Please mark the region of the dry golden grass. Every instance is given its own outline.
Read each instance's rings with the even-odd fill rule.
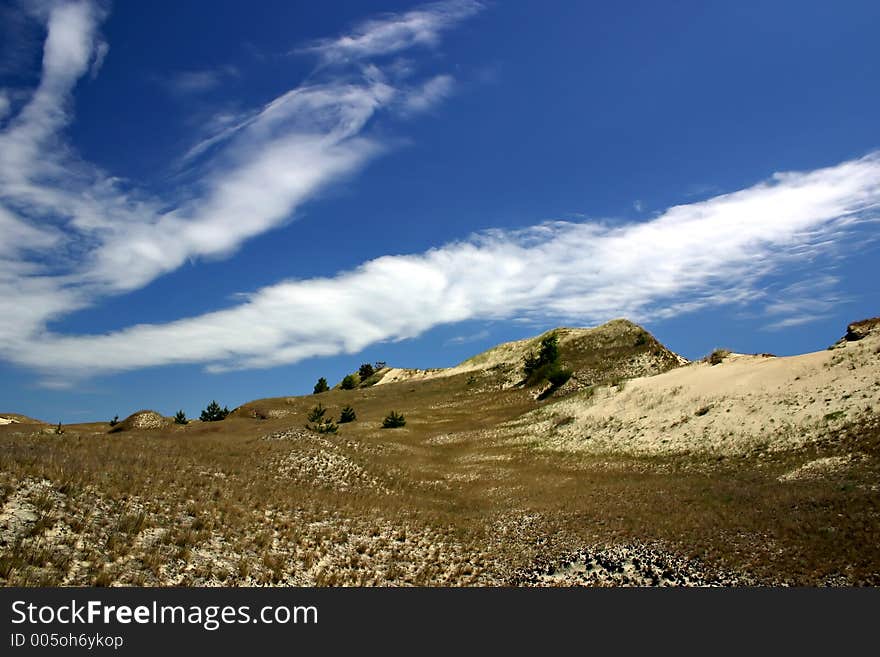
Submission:
[[[64,435],[45,433],[40,425],[20,423],[0,427],[0,582],[6,585],[197,585],[501,585],[522,583],[541,569],[557,572],[585,547],[650,545],[700,569],[696,582],[880,585],[880,421],[872,412],[837,422],[825,436],[796,449],[726,457],[673,454],[640,457],[546,449],[550,433],[568,429],[572,416],[560,416],[542,433],[524,436],[503,426],[553,401],[536,401],[534,391],[498,386],[491,370],[307,396],[266,399],[242,406],[224,421],[109,433],[105,424],[66,425]],[[305,431],[307,412],[320,401],[334,418],[346,404],[355,408],[358,420],[341,425],[336,435]],[[849,466],[826,476],[786,479],[784,475],[820,458],[845,457]],[[406,427],[382,430],[382,420],[392,408],[406,415]]]

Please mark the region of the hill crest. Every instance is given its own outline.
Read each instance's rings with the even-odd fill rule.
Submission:
[[[522,382],[522,367],[525,357],[537,350],[543,338],[553,335],[557,336],[562,364],[573,371],[572,380],[559,390],[563,394],[592,385],[609,383],[618,380],[660,373],[688,363],[687,359],[668,349],[644,328],[626,319],[615,319],[593,328],[557,327],[533,337],[502,343],[471,357],[451,368],[421,370],[417,369],[391,368],[377,385],[446,377],[473,372],[491,372],[503,388],[515,387]]]

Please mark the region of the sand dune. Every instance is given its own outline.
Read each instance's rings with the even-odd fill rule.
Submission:
[[[646,454],[702,452],[732,454],[797,447],[831,434],[839,426],[880,411],[880,336],[876,330],[860,341],[842,342],[830,350],[789,357],[779,357],[732,354],[716,366],[700,361],[659,375],[628,380],[622,388],[606,387],[581,392],[537,410],[510,424],[511,428],[529,428],[532,435],[547,436],[547,445],[554,448]]]

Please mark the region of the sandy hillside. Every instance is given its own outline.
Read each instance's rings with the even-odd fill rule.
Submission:
[[[717,366],[701,361],[654,376],[633,379],[620,386],[601,387],[583,391],[528,414],[509,424],[507,428],[547,437],[547,447],[647,455],[666,453],[713,453],[725,455],[796,448],[832,435],[842,426],[864,419],[880,410],[880,329],[875,328],[856,341],[843,340],[828,350],[789,357],[730,354]]]
[[[556,393],[561,396],[598,383],[645,375],[653,375],[687,363],[686,359],[666,348],[642,327],[624,319],[616,319],[594,328],[557,328],[532,338],[503,343],[464,361],[452,368],[427,370],[394,368],[388,371],[378,384],[386,384],[408,381],[422,381],[465,374],[490,374],[500,389],[510,389],[522,383],[522,361],[529,354],[538,350],[542,339],[552,334],[557,337],[563,366],[573,371],[572,380]]]

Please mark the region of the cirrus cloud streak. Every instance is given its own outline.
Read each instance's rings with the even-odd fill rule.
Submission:
[[[22,343],[11,357],[22,365],[45,370],[98,373],[180,363],[204,363],[210,371],[278,366],[315,356],[357,352],[375,342],[412,338],[436,326],[465,320],[551,318],[591,324],[624,314],[632,318],[659,317],[758,296],[758,282],[790,261],[804,261],[841,244],[858,225],[877,220],[880,207],[880,156],[876,154],[817,171],[783,173],[753,187],[693,204],[674,206],[651,221],[618,226],[593,222],[552,222],[517,231],[490,231],[419,254],[381,257],[333,277],[286,281],[259,290],[237,307],[163,324],[134,326],[111,334],[92,336],[62,336],[45,333],[36,340]]]

